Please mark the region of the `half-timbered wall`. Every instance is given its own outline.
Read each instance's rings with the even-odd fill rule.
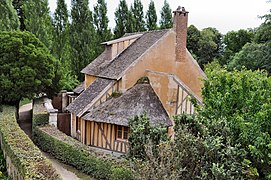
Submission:
[[[193,97],[195,99],[198,104],[198,105],[202,106],[203,105],[201,101],[199,99],[195,94],[192,94],[192,91],[187,88],[180,80],[175,77],[173,77],[173,80],[176,82],[177,86],[177,97],[176,110],[176,114],[180,114],[184,113],[189,114],[193,114],[195,113],[195,109],[194,106],[191,101]]]
[[[84,121],[86,122],[85,133],[85,140],[83,143],[90,146],[101,148],[109,150],[118,152],[125,153],[128,151],[128,140],[120,139],[117,138],[117,125],[110,124],[97,122],[89,121]]]

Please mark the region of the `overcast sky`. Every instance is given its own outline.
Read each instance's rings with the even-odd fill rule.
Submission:
[[[268,0],[167,0],[169,3],[172,10],[175,10],[179,5],[184,6],[189,13],[189,25],[192,24],[200,29],[208,27],[214,27],[224,34],[229,31],[242,29],[253,28],[258,26],[263,22],[257,17],[262,15],[267,14],[271,8],[271,2],[267,3]],[[114,13],[119,3],[119,0],[106,0],[108,9],[108,16],[110,21],[109,25],[111,28],[115,26],[114,17]],[[164,0],[154,0],[157,13],[158,17],[160,17],[160,11],[163,5]],[[50,7],[52,13],[56,7],[56,0],[49,0]],[[150,0],[140,0],[143,4],[145,13],[147,9]],[[97,0],[89,0],[90,5],[90,9],[93,10],[94,3],[96,5]],[[130,8],[130,6],[133,0],[126,0]],[[71,0],[66,0],[67,5],[70,6]]]

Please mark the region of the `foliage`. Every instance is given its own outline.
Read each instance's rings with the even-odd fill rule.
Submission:
[[[262,69],[264,69],[271,73],[271,42],[269,43],[261,44],[249,43],[244,46],[240,52],[235,54],[232,61],[229,63],[228,68],[232,70],[233,69],[235,68],[240,70],[243,67],[253,70]]]
[[[50,17],[49,11],[48,0],[41,0],[43,1],[37,0],[24,0],[23,3],[22,7],[24,19],[25,30],[32,32],[35,36],[51,50],[52,46],[53,34],[53,28],[51,16]]]
[[[134,24],[133,26],[134,28],[134,32],[141,32],[146,30],[145,27],[145,22],[144,17],[143,6],[140,0],[134,0],[133,5],[131,7],[131,11],[133,15],[134,21],[133,20]]]
[[[22,6],[23,4],[23,0],[13,0],[12,3],[17,13],[19,21],[19,27],[21,31],[24,31],[25,30],[24,17]]]
[[[26,31],[22,32],[18,31],[7,32],[3,31],[5,32],[0,32],[0,42],[1,40],[0,49],[0,73],[1,71],[0,80],[0,89],[1,93],[0,98],[4,102],[8,102],[16,106],[18,111],[19,103],[22,98],[26,98],[33,99],[34,96],[40,93],[44,92],[48,94],[52,94],[59,91],[57,88],[53,93],[51,87],[54,81],[54,87],[57,87],[59,82],[55,80],[56,75],[55,73],[56,71],[55,66],[56,62],[54,58],[50,55],[49,50],[31,33]]]
[[[124,159],[119,159],[110,155],[103,155],[98,151],[95,150],[90,147],[85,145],[71,137],[61,132],[55,127],[47,125],[49,120],[48,114],[44,108],[42,99],[36,99],[34,103],[33,112],[33,139],[43,151],[48,152],[56,158],[67,164],[71,165],[77,168],[77,169],[98,179],[112,179],[114,175],[118,177],[122,177],[126,176],[127,179],[131,179],[132,175],[129,168],[128,162]]]
[[[199,114],[205,118],[204,123],[208,125],[211,124],[216,124],[218,119],[225,119],[228,124],[230,135],[230,144],[240,144],[239,151],[245,156],[243,160],[244,167],[248,167],[244,173],[248,176],[253,175],[259,178],[269,178],[271,174],[270,167],[271,158],[270,149],[271,140],[270,136],[271,132],[271,95],[270,91],[271,87],[271,78],[267,76],[267,73],[262,71],[248,71],[241,69],[240,71],[234,70],[232,72],[228,72],[224,69],[218,68],[216,65],[216,68],[207,68],[205,72],[206,72],[208,79],[204,79],[204,87],[202,92],[205,106]]]
[[[231,31],[226,34],[223,39],[223,44],[224,42],[225,48],[223,54],[223,58],[221,58],[220,63],[222,65],[228,64],[232,59],[236,52],[237,53],[238,53],[246,43],[251,43],[253,39],[254,35],[254,33],[250,30],[246,30],[240,29],[242,30],[235,31]]]
[[[58,0],[57,3],[57,7],[54,14],[53,24],[54,26],[54,32],[53,37],[54,35],[53,48],[53,55],[58,59],[62,66],[66,68],[66,71],[71,69],[70,68],[71,60],[70,49],[69,32],[69,28],[68,11],[67,6],[65,2],[65,0]]]
[[[96,5],[94,7],[93,20],[97,34],[97,41],[99,44],[106,41],[110,40],[112,37],[111,29],[108,26],[109,20],[107,16],[107,5],[105,1],[106,0],[98,0]],[[97,53],[99,54],[103,51],[103,47],[101,46],[99,46],[98,51]]]
[[[187,48],[192,55],[196,56],[200,53],[198,51],[199,49],[199,42],[201,37],[201,33],[194,25],[190,25],[188,28],[187,35]],[[197,57],[196,58],[197,60]]]
[[[90,148],[84,145],[71,137],[64,134],[54,127],[48,126],[42,127],[37,127],[36,131],[37,135],[35,139],[40,148],[44,151],[48,152],[58,159],[65,163],[66,163],[75,167],[79,170],[83,172],[93,176],[94,178],[101,179],[114,179],[114,176],[119,177],[124,177],[127,179],[132,179],[132,175],[130,171],[126,162],[119,160],[109,155],[107,156],[102,156],[97,153]]]
[[[149,119],[146,114],[144,114],[139,116],[135,116],[134,118],[129,120],[129,124],[130,132],[128,140],[129,144],[129,149],[128,156],[131,158],[143,159],[142,160],[146,159],[147,153],[146,145],[149,141],[153,144],[152,149],[154,153],[156,151],[156,147],[161,141],[166,139],[166,128],[163,128],[159,126],[151,127]]]
[[[157,17],[155,5],[153,0],[151,0],[148,7],[148,10],[147,10],[145,18],[146,18],[146,26],[149,32],[151,30],[156,30],[157,28]]]
[[[19,20],[16,12],[12,4],[12,1],[10,0],[2,0],[0,4],[0,30],[2,31],[17,30],[19,27]]]
[[[221,56],[222,50],[222,34],[218,32],[215,28],[206,28],[201,31],[201,33],[199,43],[199,48],[197,52],[195,52],[195,53],[198,58],[197,60],[198,60],[199,65],[203,68],[204,65],[210,63],[208,62],[212,62],[215,58],[219,58]]]
[[[163,29],[172,28],[173,24],[172,15],[172,11],[168,2],[166,1],[168,0],[164,0],[164,2],[161,12],[160,10],[161,16],[161,18],[159,22],[160,26],[160,29]]]
[[[76,75],[79,79],[79,81],[82,81],[84,77],[80,72],[83,68],[93,60],[96,56],[97,55],[95,51],[96,45],[96,33],[93,24],[92,13],[89,8],[89,5],[88,0],[72,0],[71,5],[71,16],[72,22],[70,26],[70,30],[71,56],[72,57],[71,64],[72,70],[74,75]]]
[[[271,40],[271,30],[270,32],[271,26],[271,11],[270,9],[269,14],[267,14],[262,17],[265,21],[256,29],[255,40],[256,43],[261,43],[270,42]]]
[[[115,12],[115,22],[116,24],[114,30],[114,37],[117,38],[118,38],[124,35],[127,31],[127,24],[130,22],[127,20],[131,20],[128,16],[129,12],[128,7],[126,0],[120,0],[120,2]]]
[[[6,162],[2,149],[0,149],[0,179],[8,179],[8,176],[6,166]]]
[[[157,153],[153,153],[152,149],[152,145],[147,145],[147,153],[148,160],[143,162],[139,160],[134,161],[136,174],[138,175],[137,179],[242,179],[241,168],[241,163],[238,163],[238,156],[236,148],[230,146],[227,135],[224,137],[220,135],[210,135],[207,127],[203,126],[198,119],[193,116],[183,115],[179,115],[174,118],[175,123],[174,130],[174,141],[169,141],[159,144],[157,148]],[[225,126],[221,126],[225,122],[221,121],[217,125],[222,132],[226,130]]]
[[[5,155],[10,158],[12,163],[17,169],[21,178],[26,179],[59,179],[59,175],[57,174],[55,170],[46,158],[42,155],[41,151],[37,148],[25,133],[21,130],[16,121],[14,115],[14,108],[10,107],[4,106],[4,110],[3,113],[0,113],[1,120],[0,123],[0,133],[2,138],[1,142],[3,143],[1,147],[5,153]]]

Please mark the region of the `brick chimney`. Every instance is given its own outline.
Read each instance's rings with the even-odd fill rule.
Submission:
[[[184,9],[186,8],[179,6],[174,12],[173,10],[174,16],[173,27],[176,33],[176,50],[175,48],[176,56],[176,61],[179,62],[185,62],[186,60],[186,52],[187,36],[187,32],[188,14],[189,12]]]

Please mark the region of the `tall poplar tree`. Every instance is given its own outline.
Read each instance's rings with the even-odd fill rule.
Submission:
[[[100,45],[101,42],[104,42],[109,40],[112,38],[112,34],[110,29],[108,26],[109,20],[107,16],[107,5],[105,1],[106,0],[98,0],[96,5],[94,7],[93,20],[97,35],[97,41]],[[98,52],[96,53],[100,54],[103,49],[102,46],[98,46]]]
[[[172,28],[173,24],[172,15],[172,11],[168,2],[166,1],[168,0],[165,0],[164,3],[164,4],[160,13],[161,13],[160,26],[161,30],[162,29]]]
[[[54,26],[54,31],[53,52],[54,56],[63,64],[66,66],[69,66],[70,64],[70,52],[69,33],[69,28],[68,13],[67,6],[65,2],[65,0],[57,0],[57,7],[54,14],[53,24]]]
[[[136,22],[135,22],[136,20],[134,14],[133,16],[132,7],[133,9],[132,4],[130,8],[128,11],[127,18],[126,31],[127,33],[136,32],[135,27]]]
[[[129,14],[129,10],[127,4],[125,0],[120,0],[120,2],[115,12],[115,19],[116,25],[114,29],[114,37],[117,38],[118,38],[124,35],[127,31],[128,18]]]
[[[148,30],[153,30],[157,29],[157,17],[155,5],[153,0],[151,0],[151,1],[148,8],[146,15],[146,26]]]
[[[134,0],[133,5],[131,8],[131,11],[134,17],[134,31],[137,32],[145,31],[146,30],[145,27],[145,22],[144,17],[143,6],[140,0]]]
[[[89,8],[89,5],[88,0],[72,0],[71,5],[72,6],[71,13],[72,22],[70,28],[70,32],[71,54],[71,58],[72,56],[71,65],[74,74],[78,76],[79,80],[83,80],[84,76],[80,72],[84,67],[94,59],[96,55],[95,51],[95,47],[97,43],[96,40],[96,36],[94,27],[93,22],[92,13]]]
[[[48,4],[48,0],[25,0],[22,7],[24,18],[24,22],[26,30],[31,32],[36,35],[37,38],[39,39],[50,49],[52,48],[53,32],[53,27]]]
[[[19,17],[20,26],[20,30],[23,31],[25,30],[24,18],[22,6],[23,4],[23,0],[13,0],[12,3],[17,13],[18,19]]]
[[[0,30],[4,31],[4,30],[8,31],[11,30],[15,30],[19,28],[19,20],[16,12],[12,4],[11,0],[1,0],[0,7]]]

